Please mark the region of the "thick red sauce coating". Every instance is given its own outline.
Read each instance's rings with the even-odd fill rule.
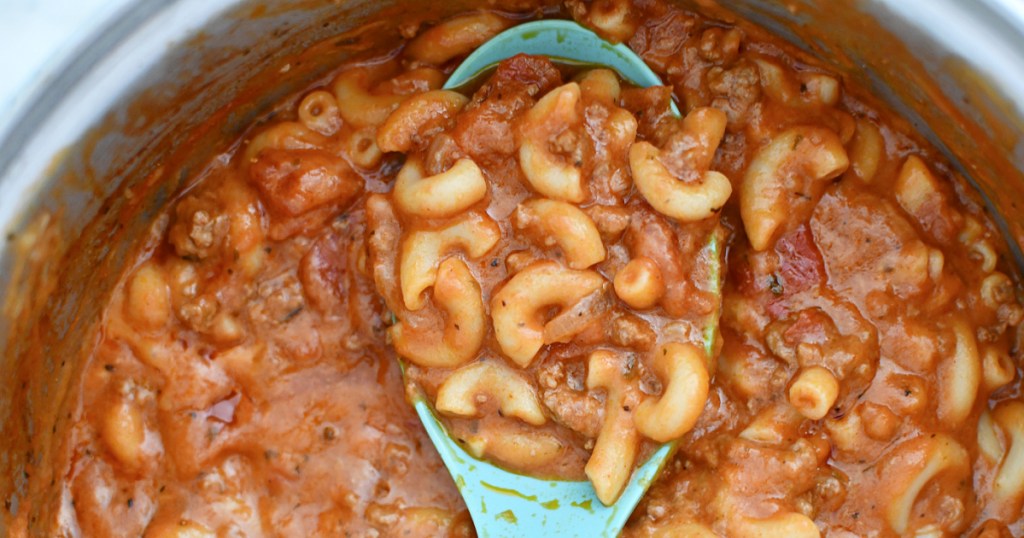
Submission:
[[[1020,536],[1022,532],[1024,421],[1019,362],[1022,308],[998,236],[979,207],[933,152],[895,121],[772,37],[747,25],[730,26],[654,1],[585,3],[569,0],[564,13],[633,48],[666,80],[684,112],[707,106],[724,111],[729,123],[710,167],[728,176],[735,191],[720,216],[728,235],[720,346],[705,410],[624,530],[626,536],[885,536],[914,535]],[[471,535],[474,531],[458,492],[411,411],[387,333],[393,292],[381,285],[381,256],[370,251],[367,200],[390,190],[403,157],[374,152],[374,120],[352,116],[332,123],[330,105],[307,96],[266,125],[254,127],[234,153],[216,161],[198,186],[175,201],[155,225],[153,236],[110,300],[72,407],[71,465],[52,489],[61,504],[50,523],[69,536],[265,536]],[[760,151],[788,129],[801,126],[838,139],[851,165],[826,181],[810,181],[805,162],[785,160],[784,217],[765,248],[753,248],[743,186]],[[374,66],[368,95],[396,102],[433,88],[477,42],[454,40],[459,53],[446,57],[429,45],[444,38],[425,26],[409,30],[411,41],[342,67]],[[447,141],[498,168],[513,119],[537,100],[530,92],[514,94],[477,122],[457,123]],[[811,368],[825,369],[837,382],[834,403],[813,420],[794,382]],[[624,92],[620,104],[631,111],[649,111],[669,90]],[[577,397],[580,364],[570,362],[549,388]],[[656,241],[660,227],[637,210],[629,221],[640,241]],[[528,193],[520,186],[490,191],[491,203],[515,204]],[[659,140],[657,114],[638,114],[643,138]],[[490,12],[477,20],[484,35],[512,22]],[[536,62],[508,74],[514,82],[544,73]],[[574,457],[584,460],[590,445],[577,439]],[[655,257],[664,244],[641,247]],[[623,204],[635,199],[627,181]],[[428,169],[450,166],[439,158]]]
[[[442,173],[459,160],[469,158],[479,165],[492,193],[452,219],[420,217],[401,207],[400,195],[373,196],[367,201],[369,228],[368,251],[376,286],[403,329],[424,340],[407,349],[401,340],[395,340],[397,352],[409,361],[410,392],[420,387],[435,402],[451,380],[477,361],[501,365],[509,383],[526,378],[538,403],[552,418],[543,424],[527,424],[519,417],[502,415],[495,392],[485,387],[476,394],[479,414],[470,416],[441,412],[455,437],[474,453],[534,475],[587,479],[583,471],[608,413],[604,389],[587,389],[588,359],[595,350],[613,350],[623,358],[632,394],[622,406],[633,406],[660,383],[647,362],[657,345],[667,341],[688,342],[703,350],[705,328],[714,324],[718,311],[717,286],[709,276],[720,264],[709,243],[718,232],[716,215],[690,222],[677,222],[660,214],[639,196],[630,196],[628,143],[620,132],[636,128],[634,117],[671,117],[640,132],[651,140],[659,127],[692,147],[679,122],[667,113],[669,101],[663,87],[647,91],[603,79],[620,90],[625,109],[601,97],[594,78],[612,74],[557,66],[545,58],[520,55],[501,63],[444,129],[409,149],[407,160],[423,159],[427,175]],[[482,344],[459,342],[466,356],[456,364],[430,364],[440,354],[432,347],[443,340],[447,314],[437,302],[439,282],[423,299],[426,308],[410,308],[403,287],[409,277],[401,268],[421,255],[412,238],[421,233],[443,233],[457,226],[472,230],[459,233],[484,235],[491,246],[482,256],[461,244],[444,248],[440,254],[465,262],[478,282],[489,318]],[[585,202],[576,204],[537,194],[522,171],[516,143],[529,137],[527,111],[543,96],[573,89],[581,87],[579,125],[559,126],[560,152],[572,154],[587,181]],[[547,334],[557,334],[524,363],[504,359],[507,344],[498,333],[501,311],[517,308],[503,291],[513,286],[512,277],[540,267],[555,268],[573,283],[585,275],[602,283],[593,292],[588,288],[562,306],[544,305],[538,315]],[[649,259],[665,284],[654,305],[636,310],[618,299],[611,281],[632,259]],[[558,226],[569,227],[590,224],[600,237],[585,242],[578,233],[571,238],[600,254],[581,253],[555,236]],[[537,226],[540,219],[562,219],[551,230]],[[463,337],[472,327],[456,327],[456,336]],[[507,448],[501,439],[515,438],[515,449]],[[552,209],[543,214],[538,202]]]

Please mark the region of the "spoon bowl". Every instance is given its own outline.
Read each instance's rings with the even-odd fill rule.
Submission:
[[[629,482],[616,502],[608,507],[601,503],[589,481],[551,480],[514,473],[471,455],[451,438],[421,391],[411,400],[429,436],[451,474],[467,505],[479,537],[545,536],[586,537],[617,535],[642,497],[676,450],[675,441],[662,445],[634,471]],[[622,44],[614,45],[574,22],[562,20],[542,20],[516,26],[496,36],[472,53],[453,73],[445,85],[446,89],[457,88],[495,66],[501,61],[521,53],[546,56],[555,60],[606,67],[616,71],[623,79],[642,87],[661,85],[662,81],[635,53]],[[712,233],[706,248],[715,262],[710,273],[714,290],[718,288],[719,262],[717,237]],[[710,357],[717,329],[715,322],[704,329],[704,350]],[[674,102],[671,109],[679,115]]]

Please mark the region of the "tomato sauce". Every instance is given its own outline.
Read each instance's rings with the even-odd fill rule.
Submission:
[[[638,251],[662,267],[667,291],[655,311],[622,310],[550,347],[526,371],[552,421],[543,427],[565,447],[558,459],[527,471],[580,478],[604,417],[603,392],[586,390],[585,346],[651,349],[671,321],[684,320],[694,336],[706,316],[722,311],[705,408],[665,471],[633,514],[623,536],[1018,536],[1024,533],[1024,410],[1020,374],[1021,290],[992,223],[934,150],[854,88],[776,38],[748,24],[715,21],[657,0],[569,1],[546,14],[570,17],[635,50],[666,82],[667,88],[624,88],[616,104],[636,116],[639,138],[670,147],[666,100],[674,96],[684,113],[706,106],[723,112],[728,123],[708,166],[731,180],[733,195],[711,220],[681,224],[662,217],[638,196],[621,155],[595,143],[587,157],[614,172],[583,168],[596,181],[582,206],[609,240],[609,259]],[[402,379],[391,328],[422,314],[440,336],[447,316],[432,306],[423,314],[403,310],[398,271],[399,233],[435,229],[440,220],[382,215],[373,202],[392,192],[407,156],[378,149],[377,128],[399,103],[437,87],[465,54],[495,32],[537,12],[524,7],[515,14],[486,11],[438,22],[465,33],[448,34],[410,25],[404,41],[339,66],[336,82],[305,91],[297,106],[248,131],[232,154],[211,164],[197,185],[168,204],[135,263],[121,276],[90,345],[90,358],[66,405],[72,420],[63,446],[69,463],[48,490],[24,502],[50,505],[47,520],[15,522],[15,535],[120,536],[474,536],[463,500],[407,402],[407,392],[420,384],[432,398],[450,370],[412,367],[411,383]],[[439,174],[468,155],[490,179],[484,212],[500,224],[502,247],[471,263],[486,303],[520,267],[565,253],[529,238],[510,225],[519,202],[537,194],[521,178],[515,157],[518,123],[541,96],[580,74],[537,58],[519,57],[465,90],[473,105],[409,135],[427,175]],[[814,164],[795,154],[779,158],[771,189],[751,192],[752,166],[783,133],[807,126],[836,139],[849,164],[830,177],[813,177]],[[824,415],[812,419],[793,387],[813,367],[837,380]],[[536,431],[483,405],[482,418],[450,418],[455,435]],[[757,249],[747,232],[760,230],[743,207],[759,196],[775,196],[768,245]],[[700,248],[712,233],[723,241],[723,292],[698,284],[708,267]],[[689,182],[695,148],[679,144],[661,158],[665,168]],[[357,71],[364,107],[349,106],[339,81]],[[492,357],[502,353],[489,331],[485,346]],[[609,278],[624,264],[600,265]],[[659,382],[649,380],[644,390],[657,395]]]

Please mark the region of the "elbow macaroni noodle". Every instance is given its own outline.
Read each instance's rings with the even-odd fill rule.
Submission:
[[[370,92],[371,69],[367,68],[355,68],[340,75],[336,80],[333,87],[333,91],[338,107],[338,112],[346,123],[359,127],[375,126],[381,124],[404,99],[404,96],[392,94],[377,95]]]
[[[878,172],[885,149],[881,133],[876,125],[869,120],[859,119],[856,123],[856,128],[849,152],[850,167],[859,178],[867,182],[871,182]]]
[[[424,230],[411,233],[405,238],[401,246],[399,275],[404,303],[409,310],[419,310],[425,303],[423,292],[434,285],[442,258],[456,248],[462,249],[472,259],[480,258],[494,247],[500,239],[500,230],[497,224],[487,216],[476,213],[468,213],[461,216],[448,225],[438,230]]]
[[[1019,513],[1024,502],[1024,403],[1017,401],[1008,401],[997,406],[992,412],[992,419],[1002,430],[1004,442],[1004,454],[994,478],[993,489],[993,494],[996,501],[1006,513]]]
[[[677,439],[692,429],[704,408],[708,395],[710,377],[707,366],[707,361],[699,349],[689,344],[670,343],[655,352],[650,366],[663,380],[664,388],[660,397],[644,399],[637,408],[634,419],[637,430],[642,434],[656,441],[665,442]]]
[[[830,411],[838,396],[839,388],[839,382],[831,372],[821,366],[812,366],[799,372],[789,389],[789,400],[796,409],[807,418],[813,420],[822,419]]]
[[[646,309],[655,306],[665,294],[665,283],[661,271],[653,260],[647,257],[642,256],[631,260],[616,274],[613,282],[616,295],[629,306],[636,309]]]
[[[485,12],[483,13],[462,15],[443,22],[422,33],[409,43],[406,50],[410,57],[421,62],[437,65],[444,64],[453,58],[467,54],[510,25],[509,21],[495,14]]]
[[[573,132],[582,119],[579,110],[581,98],[580,86],[574,82],[558,88],[542,97],[525,116],[522,131],[522,140],[519,147],[519,159],[522,170],[529,184],[541,194],[552,199],[575,203],[584,202],[585,196],[581,173],[582,157],[579,153],[579,145]],[[555,140],[566,139],[559,155],[551,150]]]
[[[579,82],[581,93],[589,95],[602,102],[609,105],[613,105],[618,102],[622,89],[617,76],[613,70],[598,68],[586,72]]]
[[[591,271],[581,271],[569,269],[552,262],[540,262],[524,269],[512,277],[494,296],[491,302],[491,314],[493,318],[495,335],[504,354],[520,367],[528,367],[544,343],[544,331],[543,310],[552,306],[568,309],[589,295],[601,289],[605,282],[599,274]]]
[[[478,458],[492,458],[502,463],[540,467],[554,463],[564,452],[565,447],[556,437],[542,432],[532,431],[511,431],[499,436],[493,435],[475,435],[468,438],[465,445],[469,453]]]
[[[983,461],[992,468],[991,482],[987,485],[991,493],[993,504],[993,512],[1002,517],[1010,517],[1021,510],[1024,503],[1024,401],[1007,401],[998,405],[991,411],[984,411],[979,419],[977,439]]]
[[[895,448],[893,456],[878,469],[883,481],[882,494],[880,500],[884,502],[886,517],[891,529],[901,535],[911,529],[912,512],[922,493],[931,481],[944,477],[950,480],[961,479],[970,474],[969,453],[958,443],[943,433],[925,438],[919,438],[904,442]]]
[[[798,196],[801,189],[808,190],[843,173],[850,163],[838,137],[829,130],[813,127],[794,127],[776,135],[754,155],[744,176],[739,196],[742,219],[749,240],[754,249],[760,251],[769,247],[786,222],[790,221],[792,200]]]
[[[534,199],[519,204],[515,217],[517,227],[529,235],[537,238],[548,246],[557,245],[565,255],[568,267],[575,269],[586,269],[604,260],[606,253],[599,231],[589,216],[578,208],[568,203],[545,199]]]
[[[409,152],[417,141],[430,134],[430,130],[438,128],[465,106],[469,99],[457,92],[446,90],[432,90],[412,97],[402,102],[386,119],[377,131],[377,144],[383,152]]]
[[[456,367],[472,359],[480,348],[486,331],[484,307],[479,285],[463,261],[456,258],[448,258],[439,266],[433,289],[434,303],[446,313],[442,338],[439,342],[429,331],[420,331],[401,322],[393,326],[390,334],[398,353],[421,365],[441,367]]]
[[[833,106],[838,102],[840,95],[839,80],[826,74],[808,72],[799,74],[799,81],[792,80],[780,65],[762,58],[758,58],[754,60],[757,66],[764,91],[769,98],[793,107],[826,106]]]
[[[516,417],[529,424],[540,425],[547,421],[533,388],[523,377],[495,361],[482,361],[460,368],[447,378],[438,390],[435,405],[439,412],[462,416],[478,416],[478,397],[496,398],[498,407],[504,416]]]
[[[705,169],[710,163],[709,156],[705,162],[690,163],[692,167],[703,174],[698,184],[687,183],[672,175],[661,161],[661,152],[648,142],[637,142],[630,150],[630,166],[637,189],[652,206],[660,212],[681,221],[695,221],[709,218],[720,210],[732,193],[732,185],[723,174]],[[715,109],[706,108],[692,111],[683,121],[684,132],[698,140],[707,148],[707,155],[712,156],[725,131],[726,118],[724,113]]]
[[[938,393],[937,412],[939,419],[952,427],[956,427],[965,420],[973,408],[978,395],[981,378],[981,361],[975,336],[965,322],[958,321],[954,323],[955,348],[951,356],[938,365]]]
[[[306,95],[300,103],[298,109],[298,115],[300,122],[308,128],[325,136],[331,136],[336,133],[341,126],[341,118],[334,95],[324,90],[318,90]]]
[[[629,392],[629,386],[622,377],[622,357],[613,352],[601,350],[593,352],[588,361],[587,387],[591,389],[602,389],[606,390],[605,416],[591,456],[584,471],[593,483],[598,497],[606,505],[613,503],[621,493],[628,481],[637,452],[637,447],[639,440],[638,430],[634,426],[628,403],[634,399]]]
[[[601,35],[614,42],[626,41],[636,31],[636,24],[631,13],[631,3],[626,0],[598,0],[586,4],[579,2],[570,2],[569,4],[576,18],[584,21]]]
[[[464,158],[457,161],[446,171],[430,177],[424,177],[421,164],[413,160],[407,161],[396,178],[393,193],[397,207],[404,212],[426,218],[442,218],[457,215],[483,199],[487,192],[486,181],[481,170],[471,159]]]

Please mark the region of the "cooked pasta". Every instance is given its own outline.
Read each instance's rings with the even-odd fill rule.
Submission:
[[[661,0],[567,0],[558,9],[527,0],[444,16],[449,7],[396,15],[403,42],[362,53],[252,126],[230,155],[205,168],[194,187],[173,199],[120,279],[86,348],[90,358],[65,405],[71,423],[54,457],[62,465],[52,486],[34,483],[22,506],[54,506],[48,519],[17,522],[23,535],[140,536],[470,536],[474,531],[463,501],[405,399],[425,395],[452,436],[469,454],[517,471],[591,482],[601,502],[614,503],[635,469],[660,443],[676,442],[676,452],[623,531],[626,537],[1008,536],[1024,534],[1024,395],[1021,383],[1021,286],[993,224],[940,156],[838,74],[747,22],[713,20]],[[526,55],[511,57],[456,91],[439,89],[460,60],[496,33],[524,19],[564,14],[635,50],[665,81],[665,86],[638,88],[609,70]]]

